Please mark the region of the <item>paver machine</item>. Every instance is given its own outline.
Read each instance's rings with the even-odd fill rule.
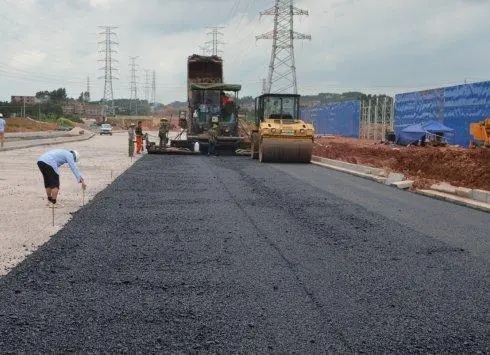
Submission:
[[[209,131],[215,123],[220,127],[215,150],[234,153],[243,141],[243,137],[238,135],[238,93],[241,89],[241,85],[223,83],[223,59],[217,55],[205,56],[194,54],[187,57],[187,85],[188,111],[179,111],[179,126],[183,129],[177,136],[170,140],[170,147],[161,148],[155,143],[151,142],[147,144],[149,153],[174,154],[184,154],[207,153],[209,142]],[[196,152],[196,142],[199,148]]]
[[[312,124],[302,121],[299,117],[300,95],[294,94],[263,94],[255,99],[255,125],[251,135],[251,158],[257,159],[261,162],[289,162],[308,163],[311,161],[314,138],[314,128]]]
[[[187,63],[188,101],[188,111],[186,115],[182,115],[179,120],[180,126],[186,130],[186,140],[171,140],[171,146],[178,147],[194,147],[196,142],[199,143],[199,151],[207,152],[209,141],[208,130],[216,123],[220,129],[217,139],[216,150],[232,152],[241,144],[244,138],[238,135],[238,94],[242,86],[238,84],[227,84],[223,82],[223,59],[218,56],[204,56],[195,54],[188,57]]]
[[[207,149],[209,139],[208,130],[216,123],[219,129],[216,146],[217,151],[224,151],[233,152],[240,144],[244,139],[238,135],[238,93],[241,89],[241,85],[237,84],[213,83],[191,83],[190,88],[191,93],[190,96],[188,124],[187,139],[194,142],[198,142],[202,152]]]

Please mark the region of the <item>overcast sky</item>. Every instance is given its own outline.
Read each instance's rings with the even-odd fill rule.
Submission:
[[[92,99],[101,99],[104,87],[103,74],[99,41],[104,39],[98,26],[117,26],[114,39],[120,44],[114,47],[118,80],[113,80],[114,98],[130,97],[130,56],[138,56],[138,97],[144,99],[145,69],[156,71],[156,100],[165,103],[186,98],[186,60],[188,55],[202,52],[200,48],[210,39],[208,26],[223,26],[220,37],[226,82],[243,84],[241,96],[261,94],[262,78],[267,77],[272,40],[255,40],[255,36],[273,29],[273,16],[259,16],[259,12],[274,6],[274,0],[0,0],[0,100],[10,100],[10,95],[32,95],[37,91],[66,87],[69,97],[77,97],[86,87],[89,76]],[[295,41],[296,69],[299,93],[340,92],[354,90],[369,93],[394,93],[490,79],[490,0],[296,0],[295,6],[309,11],[309,16],[295,16],[295,31],[312,35],[312,40]]]

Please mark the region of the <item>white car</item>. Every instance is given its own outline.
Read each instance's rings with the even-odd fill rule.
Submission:
[[[105,123],[101,125],[100,130],[100,135],[107,134],[112,135],[112,125],[110,124]]]

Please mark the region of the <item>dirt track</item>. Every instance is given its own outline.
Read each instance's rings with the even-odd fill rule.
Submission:
[[[50,131],[55,130],[57,125],[56,122],[43,122],[35,120],[29,118],[17,117],[12,117],[7,119],[6,130],[7,133],[12,132],[35,132]]]
[[[313,154],[323,157],[345,161],[351,163],[366,165],[386,169],[404,174],[409,178],[415,180],[414,187],[425,187],[436,182],[444,181],[457,186],[490,190],[490,149],[467,149],[452,147],[413,147],[391,146],[379,144],[369,141],[335,137],[336,138],[317,138]]]

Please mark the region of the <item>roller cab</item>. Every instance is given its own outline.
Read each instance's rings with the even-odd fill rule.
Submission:
[[[309,163],[311,160],[314,136],[314,126],[299,119],[299,105],[300,95],[290,94],[264,94],[256,98],[255,107],[256,126],[252,133],[251,152],[251,158],[257,159],[261,162],[282,162]]]

